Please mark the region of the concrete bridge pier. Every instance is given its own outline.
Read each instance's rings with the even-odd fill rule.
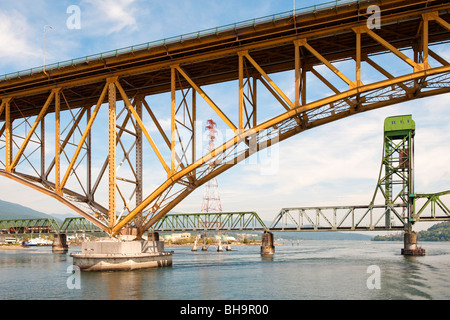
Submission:
[[[401,252],[402,255],[407,256],[424,256],[426,252],[423,248],[417,246],[417,234],[414,232],[405,232],[404,237],[404,247]]]
[[[275,253],[275,249],[273,237],[273,233],[272,233],[265,231],[263,235],[262,236],[261,255],[272,255]]]
[[[78,267],[83,271],[127,271],[152,268],[165,267],[170,267],[172,264],[172,256],[173,252],[164,250],[164,241],[154,240],[140,240],[124,242],[112,239],[110,241],[86,242],[82,242],[82,251],[78,253],[72,253],[73,264]],[[149,238],[158,239],[156,235],[152,236],[149,233]]]
[[[64,254],[68,252],[68,247],[69,249],[67,242],[67,238],[66,234],[60,234],[60,233],[54,235],[54,238],[52,246],[52,252],[55,253],[60,254]]]

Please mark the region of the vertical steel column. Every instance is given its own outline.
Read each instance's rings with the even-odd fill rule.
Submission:
[[[169,177],[175,173],[175,161],[176,155],[175,150],[176,128],[176,71],[175,66],[172,66],[171,69],[171,144],[170,148],[171,152],[171,164]]]
[[[303,66],[301,76],[302,74],[301,81],[301,103],[302,105],[306,105],[306,70],[305,66]]]
[[[385,176],[385,180],[384,184],[385,188],[384,190],[385,198],[385,205],[392,205],[393,201],[392,178],[393,172],[391,168],[392,164],[392,151],[393,153],[391,142],[389,137],[385,136],[384,156]],[[391,209],[387,209],[385,217],[385,224],[386,228],[390,228],[391,224]]]
[[[93,200],[92,187],[92,169],[91,171],[92,166],[91,145],[91,133],[90,130],[86,138],[87,149],[86,152],[87,169],[87,173],[86,182],[87,180],[86,190],[88,198],[91,202]],[[87,116],[86,121],[86,125],[90,124],[89,123],[89,119],[91,118],[91,106],[87,106],[89,107],[86,107],[86,114]]]
[[[253,90],[252,94],[253,94],[252,98],[253,102],[253,127],[256,127],[257,125],[257,78],[255,77],[253,77]]]
[[[244,56],[243,58],[244,52],[238,52],[239,62],[239,104],[238,102],[239,108],[238,112],[239,120],[238,127],[239,131],[243,131],[244,127],[244,114],[243,116],[244,103]]]
[[[423,24],[422,43],[423,57],[423,61],[424,69],[428,69],[429,67],[429,62],[428,64],[429,58],[428,42],[429,28],[429,18],[428,14],[424,14],[423,17]]]
[[[355,30],[356,34],[356,87],[358,87],[362,85],[361,78],[361,32],[360,28],[358,28]]]
[[[135,197],[136,205],[137,206],[142,203],[143,197],[143,169],[142,171],[143,162],[142,164],[143,159],[142,148],[143,136],[142,129],[137,124],[136,129],[136,174],[136,193]],[[136,112],[142,120],[142,100],[144,97],[139,96],[135,98],[136,105],[135,103]],[[138,234],[141,234],[142,220],[142,211],[135,219],[138,230]]]
[[[301,83],[300,85],[301,79],[300,80],[301,73],[300,48],[300,43],[298,40],[294,41],[295,49],[295,107],[299,107],[300,105],[300,91]]]
[[[10,114],[10,105],[11,99],[9,98],[5,100],[5,137],[6,141],[5,152],[6,157],[5,162],[6,168],[5,168],[7,172],[11,172],[12,154],[12,122]]]
[[[305,62],[301,60],[301,54],[300,47],[303,46],[304,40],[294,40],[295,50],[295,106],[297,107],[301,105],[306,105],[306,73]]]
[[[115,226],[116,220],[116,195],[115,197],[116,189],[116,87],[113,81],[110,81],[108,85],[109,115],[109,131],[108,129],[109,137],[109,226],[111,229]]]
[[[55,192],[59,194],[63,193],[62,192],[60,186],[60,165],[61,143],[60,134],[60,91],[56,91],[58,92],[55,92]]]
[[[41,168],[40,176],[41,174],[41,179],[43,182],[46,178],[45,177],[45,116],[44,116],[41,121],[40,124],[40,132],[41,130],[40,137],[40,148],[41,153],[40,155]]]
[[[197,118],[196,116],[197,112],[196,97],[196,92],[193,88],[192,91],[192,155],[191,160],[192,158],[192,163],[195,163],[196,159],[196,137],[197,139],[196,130],[196,124]],[[196,177],[196,170],[193,170],[192,175],[195,180]]]
[[[408,182],[407,180],[408,186],[407,190],[408,208],[408,232],[412,232],[413,217],[415,213],[415,205],[414,174],[414,132],[410,132],[408,139],[408,150],[407,158],[408,164]]]
[[[247,69],[247,73],[244,64],[244,57],[248,55],[248,51],[238,51],[239,63],[239,108],[238,112],[239,120],[238,127],[240,131],[245,131],[248,127],[249,129],[256,126],[257,123],[256,118],[256,92],[257,80],[254,76],[251,82],[251,77]],[[245,93],[245,86],[248,86],[247,95]],[[250,112],[248,105],[251,104],[251,110]],[[244,82],[244,76],[247,79]],[[248,103],[244,102],[246,98]]]

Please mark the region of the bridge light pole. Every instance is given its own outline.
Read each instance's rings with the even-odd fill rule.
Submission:
[[[45,36],[47,28],[52,29],[53,29],[53,27],[49,25],[45,25],[43,31],[43,72],[46,73],[45,68]]]

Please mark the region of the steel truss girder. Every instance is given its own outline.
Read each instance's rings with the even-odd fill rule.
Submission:
[[[154,225],[153,230],[160,232],[180,232],[191,231],[195,232],[206,231],[235,231],[256,230],[263,231],[267,229],[264,223],[255,212],[236,212],[228,213],[223,212],[219,213],[209,213],[187,214],[170,214],[165,216]]]
[[[22,219],[20,220],[0,220],[0,234],[12,234],[16,235],[33,234],[38,234],[45,233],[43,234],[56,233],[59,231],[59,226],[55,219]]]
[[[104,233],[104,230],[101,229],[96,226],[88,220],[84,218],[81,218],[76,217],[72,218],[66,218],[59,228],[59,233],[63,233],[67,234],[72,233]]]
[[[434,20],[448,30],[446,22],[439,18],[439,12],[423,14],[423,27],[417,32],[422,43],[418,49],[415,42],[410,44],[415,54],[414,60],[408,57],[393,45],[362,24],[351,27],[356,43],[355,51],[351,58],[355,61],[355,82],[341,71],[312,45],[314,36],[310,38],[299,35],[290,40],[294,54],[293,60],[295,91],[293,100],[275,83],[263,66],[255,57],[264,44],[236,49],[230,53],[236,55],[238,66],[237,125],[232,121],[233,115],[222,110],[187,71],[194,61],[175,60],[170,66],[170,136],[163,130],[160,119],[145,99],[146,95],[128,87],[125,76],[112,75],[95,89],[101,93],[95,101],[89,98],[80,116],[73,116],[72,126],[62,142],[60,135],[60,110],[62,105],[70,109],[69,102],[64,100],[64,94],[71,86],[53,88],[21,144],[14,141],[11,114],[11,104],[15,104],[14,97],[3,97],[0,109],[0,115],[4,112],[5,120],[1,132],[4,137],[5,162],[0,174],[43,192],[68,205],[103,230],[114,236],[130,224],[138,229],[138,237],[151,228],[173,208],[201,185],[233,167],[253,154],[306,130],[359,113],[411,100],[450,92],[450,63],[429,49],[428,22]],[[195,143],[196,95],[200,96],[207,104],[236,135],[208,154],[198,157]],[[32,175],[18,172],[18,164],[26,158],[32,136],[38,133],[37,129],[41,124],[41,136],[45,132],[42,122],[53,110],[55,114],[55,158],[45,172],[44,137],[40,138],[41,157],[40,161],[41,175]],[[108,151],[107,158],[93,185],[92,159],[95,155],[90,142],[98,114],[107,98],[109,105]],[[363,43],[367,39],[393,53],[411,68],[411,73],[398,76],[392,75],[368,56],[362,54]],[[152,152],[159,161],[167,179],[149,193],[143,195],[142,160],[142,143],[150,145]],[[281,113],[263,122],[258,121],[257,88],[259,82],[281,105]],[[308,87],[307,74],[312,74],[333,91],[334,95],[307,103]],[[365,61],[388,79],[371,83],[364,83],[361,78],[361,64]],[[330,79],[316,71],[312,65],[323,64],[342,80],[347,87],[344,91]],[[124,156],[121,162],[128,164],[132,173],[131,178],[118,177],[116,162],[120,150]],[[102,203],[96,199],[106,168],[109,172],[107,186],[109,201]],[[143,122],[144,113],[151,118],[163,140],[162,146],[158,144]],[[135,186],[130,196],[125,196],[118,185],[124,181]],[[72,176],[77,179],[82,191],[71,190],[67,183]],[[87,177],[85,183],[78,176],[82,161],[86,161]],[[119,121],[118,101],[123,101],[125,119]],[[182,127],[190,132],[187,143],[180,138]],[[74,143],[76,149],[69,154],[70,138],[75,139],[78,130],[79,136]],[[125,135],[132,135],[134,140],[131,146],[125,147]],[[188,121],[179,121],[180,112],[189,112]],[[432,68],[428,61],[429,55],[441,64]],[[304,58],[307,53],[316,60],[306,65]],[[79,128],[82,117],[86,116],[86,124],[83,130]],[[123,203],[123,210],[117,215],[117,202]],[[63,170],[61,161],[66,156],[68,164]],[[130,155],[134,148],[136,152],[135,164]],[[177,104],[177,93],[182,95],[181,103]],[[189,89],[192,93],[192,101],[187,100]],[[130,203],[133,196],[137,198],[133,207]],[[54,181],[48,177],[53,169]],[[273,40],[267,46],[278,45]],[[14,154],[13,142],[18,145]],[[79,204],[85,204],[88,208],[82,208]]]
[[[412,217],[413,222],[422,221],[450,221],[450,211],[448,203],[447,201],[447,205],[445,200],[450,200],[447,198],[443,200],[444,196],[450,195],[450,191],[443,192],[432,194],[415,194],[413,195],[415,211],[414,215]],[[426,201],[420,205],[421,200]]]
[[[303,208],[285,208],[277,215],[268,229],[273,232],[278,231],[363,231],[398,230],[404,230],[408,218],[406,210],[408,206],[398,205],[386,205],[370,206],[347,206]],[[388,227],[384,222],[388,213],[393,213],[396,219]]]

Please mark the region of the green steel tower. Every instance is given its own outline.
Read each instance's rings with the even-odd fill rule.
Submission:
[[[383,158],[377,186],[371,205],[374,205],[377,195],[381,192],[386,206],[391,206],[395,204],[399,204],[403,205],[407,214],[407,220],[405,224],[405,232],[411,232],[412,228],[414,209],[414,147],[415,125],[411,115],[388,117],[384,125],[384,137]],[[392,214],[391,209],[387,208],[385,219],[386,227],[390,228],[391,224]]]

